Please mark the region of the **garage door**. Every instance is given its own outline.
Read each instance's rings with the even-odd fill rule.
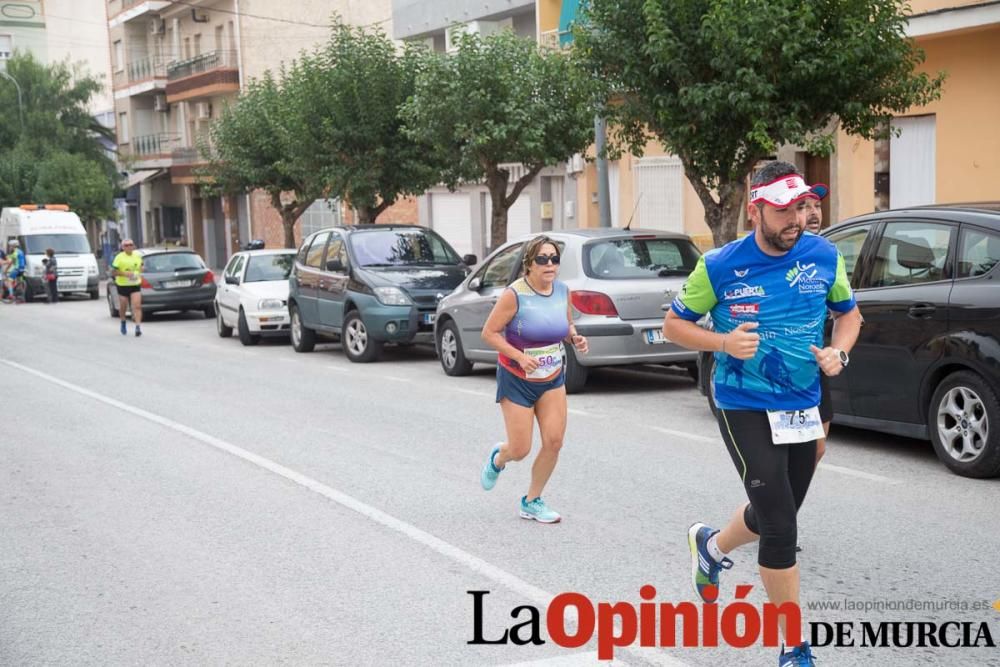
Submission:
[[[531,233],[531,208],[530,197],[528,193],[522,192],[516,201],[508,210],[507,240],[513,240]],[[491,221],[492,207],[492,202],[488,195],[485,199],[486,209],[486,217],[487,221]]]
[[[633,205],[635,210],[632,228],[652,229],[683,233],[683,168],[680,160],[676,157],[665,156],[644,158],[637,160],[634,167],[635,184]]]
[[[891,125],[900,130],[900,135],[890,137],[890,208],[901,208],[935,203],[936,177],[935,163],[936,159],[936,115],[928,115],[915,117],[894,118]]]
[[[471,206],[469,195],[456,193],[431,194],[430,209],[431,227],[450,243],[459,255],[473,253]]]

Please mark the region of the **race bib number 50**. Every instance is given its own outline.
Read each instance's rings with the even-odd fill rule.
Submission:
[[[775,445],[801,443],[813,441],[825,436],[818,408],[814,407],[809,409],[789,411],[767,411],[772,434],[772,440]]]
[[[563,353],[562,342],[547,346],[524,349],[524,353],[538,362],[538,366],[536,370],[526,374],[527,379],[546,379],[552,376],[561,369],[563,362]]]

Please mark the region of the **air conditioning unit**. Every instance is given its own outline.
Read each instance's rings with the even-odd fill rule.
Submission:
[[[165,33],[165,21],[161,17],[157,16],[153,16],[149,24],[150,28],[150,34],[156,35]]]
[[[166,95],[162,94],[156,94],[154,100],[153,107],[155,111],[162,112],[169,112],[169,105],[167,101]]]
[[[203,120],[212,119],[212,107],[211,103],[202,102],[204,103],[197,103],[196,108],[195,114],[198,119]]]

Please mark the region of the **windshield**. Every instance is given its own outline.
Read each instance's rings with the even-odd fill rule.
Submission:
[[[206,268],[200,257],[193,253],[167,253],[143,257],[143,270],[147,273],[153,273],[170,272],[186,270],[198,270]]]
[[[585,273],[592,278],[605,279],[619,279],[652,278],[674,276],[687,276],[696,266],[700,253],[692,243],[685,239],[653,238],[622,238],[585,245],[584,260]]]
[[[438,265],[443,264],[457,265],[461,262],[454,250],[438,235],[428,230],[416,229],[389,229],[384,230],[357,232],[349,237],[355,259],[361,267],[388,266]]]
[[[280,254],[261,256],[253,256],[249,258],[245,276],[245,282],[278,281],[287,280],[294,262],[295,254]]]
[[[91,249],[87,237],[83,234],[43,234],[39,235],[30,235],[22,237],[22,248],[26,254],[37,255],[45,254],[47,248],[52,248],[56,254],[91,254]]]

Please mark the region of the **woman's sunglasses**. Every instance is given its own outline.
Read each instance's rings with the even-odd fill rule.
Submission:
[[[554,265],[560,265],[560,257],[557,255],[536,255],[534,258],[534,262],[536,265],[543,266],[550,263]]]

